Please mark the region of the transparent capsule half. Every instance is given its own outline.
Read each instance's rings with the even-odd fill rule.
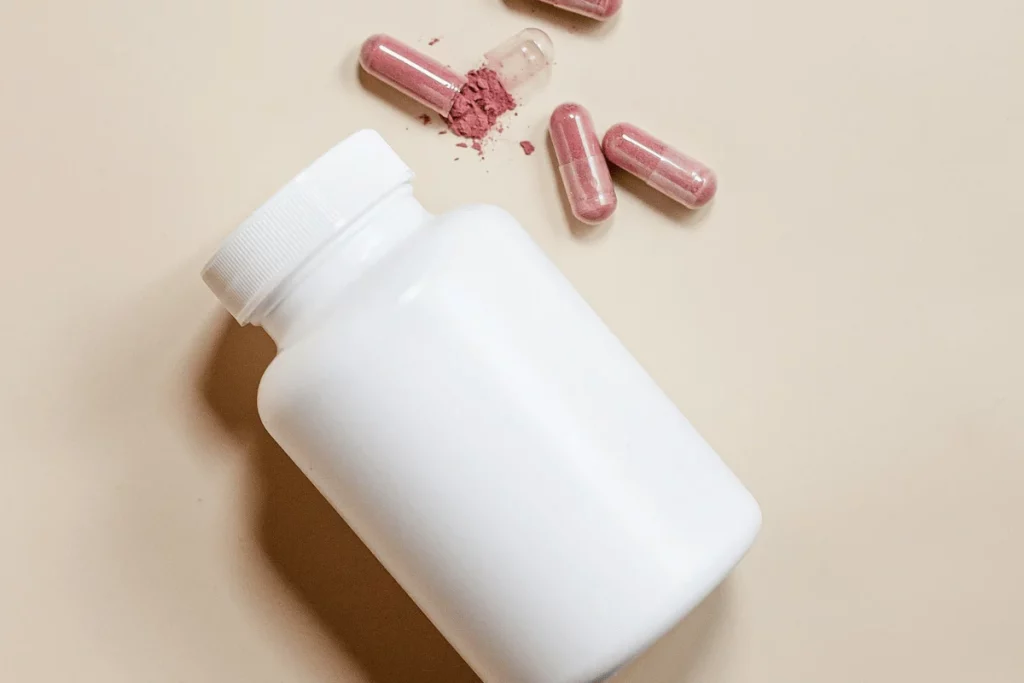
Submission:
[[[554,59],[554,47],[551,38],[542,30],[535,28],[528,28],[516,34],[496,47],[485,53],[485,66],[496,72],[507,90],[514,95],[520,98],[544,85],[550,76],[550,69]]]

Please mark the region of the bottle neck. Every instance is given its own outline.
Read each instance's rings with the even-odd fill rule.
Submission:
[[[356,280],[413,233],[418,230],[432,217],[413,196],[411,184],[406,183],[391,192],[348,226],[340,229],[336,236],[322,247],[291,275],[283,281],[251,318],[251,323],[262,327],[272,337],[279,348],[286,346],[292,338],[315,323],[348,285]]]

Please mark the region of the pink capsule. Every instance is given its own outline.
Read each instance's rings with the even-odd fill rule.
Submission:
[[[541,0],[548,4],[552,5],[599,20],[606,20],[610,18],[618,12],[622,4],[622,0]]]
[[[590,115],[583,106],[573,103],[565,103],[556,108],[550,118],[549,131],[559,165],[559,170],[573,214],[581,221],[591,224],[600,223],[611,216],[618,204],[609,169],[604,156]]]
[[[694,209],[704,206],[714,197],[717,189],[717,179],[715,173],[705,165],[685,155],[631,124],[620,123],[607,130],[603,140],[603,152],[608,161],[640,178],[648,184],[688,208]]]
[[[465,84],[464,78],[432,58],[384,34],[370,36],[363,44],[360,53],[360,64],[369,73],[416,100],[444,117],[449,115],[456,96]]]

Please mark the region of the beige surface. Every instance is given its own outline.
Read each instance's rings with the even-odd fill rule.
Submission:
[[[418,193],[436,211],[470,200],[498,203],[512,210],[753,491],[764,507],[764,533],[732,578],[691,618],[626,673],[627,683],[960,682],[1017,683],[1024,679],[1024,423],[1024,208],[1020,191],[1024,153],[1024,6],[1017,0],[718,1],[629,0],[617,23],[598,31],[537,5],[497,0],[356,3],[337,0],[8,1],[0,5],[0,178],[3,207],[0,476],[0,680],[16,682],[277,682],[470,683],[473,676],[258,426],[253,391],[273,349],[259,331],[235,329],[199,281],[198,269],[225,233],[305,163],[354,129],[373,125],[419,170]],[[356,76],[356,46],[380,29],[417,42],[441,36],[433,52],[461,68],[494,43],[531,23],[550,29],[560,53],[552,84],[526,106],[483,162],[412,118],[421,110]],[[552,106],[570,97],[586,102],[602,127],[624,118],[663,133],[720,170],[723,190],[713,210],[686,218],[634,182],[624,184],[613,228],[578,240],[568,228],[542,125]],[[539,153],[527,159],[514,143],[524,137],[538,143]]]

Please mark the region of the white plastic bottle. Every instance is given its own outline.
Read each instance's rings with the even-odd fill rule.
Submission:
[[[280,349],[260,383],[259,410],[266,427],[486,683],[586,683],[603,679],[673,626],[718,584],[748,549],[761,523],[756,501],[510,215],[493,206],[471,205],[435,217],[412,196],[411,171],[375,132],[366,130],[349,137],[293,180],[230,236],[202,273],[205,281],[240,323],[261,325]]]

